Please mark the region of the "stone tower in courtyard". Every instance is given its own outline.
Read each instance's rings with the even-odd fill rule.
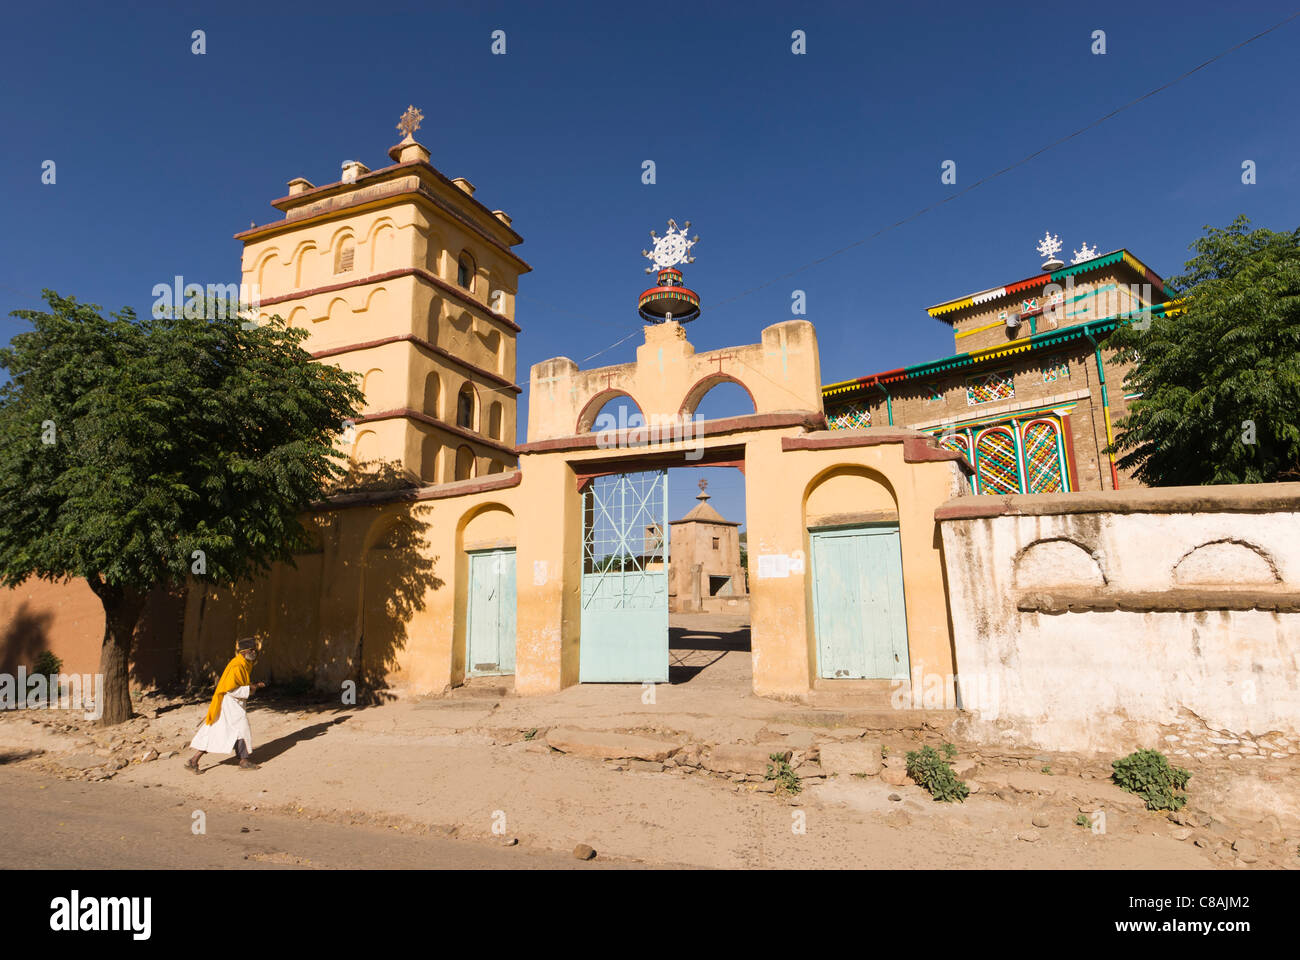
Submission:
[[[725,519],[708,501],[707,480],[701,479],[697,505],[681,518],[670,522],[669,605],[670,612],[748,613],[747,576],[740,558],[739,523]]]
[[[474,197],[476,187],[465,178],[450,179],[430,164],[430,152],[413,138],[422,116],[410,107],[397,127],[406,136],[387,152],[392,164],[373,171],[359,161],[344,162],[340,181],[317,187],[302,177],[289,181],[287,195],[272,202],[283,218],[235,234],[243,242],[242,281],[257,292],[261,319],[277,314],[311,334],[305,345],[315,358],[359,373],[366,400],[354,425],[344,432],[346,452],[364,470],[385,463],[428,485],[516,469],[516,343],[515,302],[518,277],[531,268],[511,250],[522,241],[503,210],[491,210]]]

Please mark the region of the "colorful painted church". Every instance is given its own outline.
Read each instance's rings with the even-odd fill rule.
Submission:
[[[962,453],[973,467],[972,491],[981,494],[1041,493],[1117,489],[1138,484],[1106,450],[1134,395],[1125,392],[1124,377],[1130,368],[1103,347],[1107,337],[1118,325],[1177,310],[1161,277],[1125,249],[1099,255],[1085,245],[1070,266],[1050,258],[1035,276],[944,301],[927,309],[930,316],[952,327],[955,353],[943,358],[822,386],[828,424],[833,430],[892,425],[929,432],[945,447]]]

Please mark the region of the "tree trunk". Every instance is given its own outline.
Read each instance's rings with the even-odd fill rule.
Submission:
[[[104,679],[102,714],[99,725],[110,726],[125,722],[132,717],[129,683],[129,662],[134,632],[145,604],[145,595],[133,589],[113,586],[91,580],[91,588],[100,598],[105,611],[106,623],[101,655],[100,671]]]

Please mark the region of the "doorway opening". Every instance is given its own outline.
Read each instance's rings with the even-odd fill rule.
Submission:
[[[669,470],[669,531],[668,576],[670,683],[710,687],[735,687],[738,692],[752,690],[752,678],[746,521],[745,476],[738,464],[725,466],[677,467]]]

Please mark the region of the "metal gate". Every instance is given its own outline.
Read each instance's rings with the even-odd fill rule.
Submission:
[[[584,494],[584,543],[579,681],[583,682],[668,682],[668,576],[667,469],[594,477]]]

